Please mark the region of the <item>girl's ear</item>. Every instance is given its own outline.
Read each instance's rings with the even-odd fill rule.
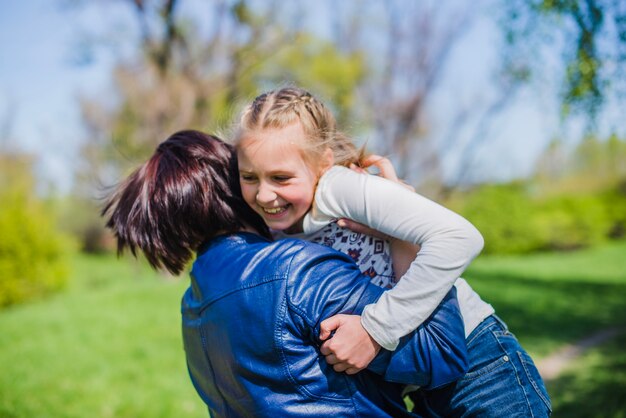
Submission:
[[[334,165],[334,155],[331,148],[327,147],[322,155],[322,157],[320,163],[320,175],[324,173]]]

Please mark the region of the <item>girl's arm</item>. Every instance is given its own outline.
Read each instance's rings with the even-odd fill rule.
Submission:
[[[428,318],[460,275],[482,248],[483,244],[482,236],[469,222],[459,215],[424,197],[410,191],[401,185],[379,177],[357,173],[342,167],[333,167],[321,178],[316,193],[314,214],[321,221],[331,218],[349,218],[397,239],[420,245],[421,249],[395,288],[383,295],[377,303],[368,305],[364,311],[361,321],[364,328],[384,348],[394,351],[400,338],[415,329]]]
[[[417,244],[413,244],[409,242],[397,239],[370,228],[364,225],[349,219],[342,219],[337,222],[343,228],[347,228],[360,233],[377,237],[389,241],[394,272],[395,276],[398,278],[404,275],[408,270],[412,262],[415,258],[421,247]],[[414,188],[398,178],[394,167],[388,159],[377,155],[371,155],[361,160],[361,167],[351,164],[350,169],[360,173],[367,174],[368,172],[363,168],[374,168],[378,170],[378,174],[382,177],[400,184],[412,192],[416,192]]]
[[[397,239],[392,239],[390,243],[391,256],[394,270],[394,274],[398,277],[404,276],[409,269],[412,262],[416,257],[420,249],[419,245]]]

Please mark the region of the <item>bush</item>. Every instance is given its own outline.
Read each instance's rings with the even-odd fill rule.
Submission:
[[[527,191],[529,186],[523,183],[514,183],[502,185],[485,185],[460,198],[460,202],[455,205],[460,213],[474,223],[485,239],[485,253],[523,253],[540,250],[570,250],[592,246],[608,239],[618,239],[626,236],[626,180],[616,186],[603,191],[586,192],[588,194],[562,194],[545,197],[541,200],[533,199]]]
[[[610,223],[610,228],[608,232],[609,239],[620,239],[626,237],[626,179],[624,179],[614,188],[606,192],[601,195]]]
[[[586,196],[562,196],[550,199],[542,204],[537,208],[535,216],[541,236],[542,247],[546,249],[567,250],[588,247],[607,239],[612,223],[603,200],[599,196],[593,195]]]
[[[2,164],[0,187],[0,265],[0,307],[22,302],[61,288],[66,284],[68,270],[65,255],[71,249],[70,240],[57,232],[52,214],[32,192],[33,188],[25,182],[10,182],[5,180],[9,177],[5,171],[10,166]],[[14,170],[11,174],[24,174]]]
[[[489,185],[481,187],[470,194],[462,204],[461,213],[476,226],[485,239],[484,253],[523,253],[535,250],[541,246],[540,237],[533,215],[533,206],[523,185],[518,183],[506,185]]]
[[[59,224],[62,231],[74,237],[83,252],[96,254],[115,251],[116,243],[111,233],[104,227],[104,219],[100,216],[101,204],[103,204],[95,199],[91,199],[74,196],[69,196],[58,202],[59,214]]]

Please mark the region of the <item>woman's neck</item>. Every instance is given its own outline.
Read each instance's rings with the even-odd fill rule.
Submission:
[[[260,235],[259,233],[256,229],[249,225],[245,223],[244,222],[244,227],[239,230],[238,232],[247,232],[255,234]]]

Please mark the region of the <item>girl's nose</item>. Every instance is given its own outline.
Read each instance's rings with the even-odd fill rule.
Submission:
[[[273,202],[277,197],[276,193],[269,187],[267,185],[261,184],[259,187],[256,197],[257,202],[261,204],[267,204]]]

